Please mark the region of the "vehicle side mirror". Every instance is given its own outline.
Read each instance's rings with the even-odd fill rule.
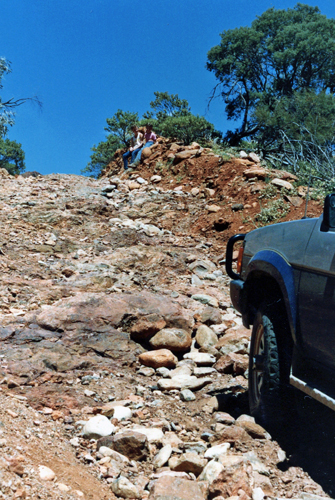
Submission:
[[[326,196],[324,204],[323,217],[323,223],[326,227],[335,229],[335,193],[333,193]]]

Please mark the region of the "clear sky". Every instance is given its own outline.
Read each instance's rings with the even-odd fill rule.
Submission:
[[[89,161],[92,146],[105,139],[106,118],[112,117],[118,109],[137,112],[141,115],[150,108],[149,104],[154,98],[154,91],[166,91],[188,100],[193,113],[203,115],[223,133],[227,128],[223,104],[217,100],[207,109],[210,93],[215,84],[215,77],[205,69],[208,49],[220,43],[220,33],[225,30],[248,25],[268,8],[292,8],[298,2],[285,0],[177,0],[159,0],[148,2],[137,0],[0,0],[0,55],[11,62],[12,73],[4,77],[1,95],[3,100],[37,95],[44,105],[42,110],[29,102],[17,109],[16,123],[9,133],[9,138],[21,143],[26,155],[26,170],[36,170],[43,174],[55,172],[79,174]],[[314,6],[318,5],[322,13],[335,18],[335,2],[331,0],[305,1],[300,2]]]

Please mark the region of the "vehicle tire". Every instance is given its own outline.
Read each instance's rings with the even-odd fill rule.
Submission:
[[[255,417],[257,421],[263,425],[269,426],[282,420],[285,416],[285,409],[287,401],[285,401],[285,389],[287,385],[289,374],[290,360],[287,359],[287,349],[279,350],[278,341],[280,337],[282,342],[284,330],[287,326],[287,322],[284,315],[277,310],[275,315],[268,306],[262,306],[257,312],[253,326],[251,339],[249,361],[249,373],[248,377],[249,385],[249,405],[251,415]]]

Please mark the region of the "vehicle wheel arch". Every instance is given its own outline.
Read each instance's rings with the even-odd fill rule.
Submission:
[[[253,323],[255,314],[260,305],[266,300],[275,302],[279,300],[286,313],[291,336],[294,342],[296,341],[296,328],[297,314],[296,310],[297,304],[297,295],[293,269],[281,255],[272,251],[262,251],[255,255],[249,263],[245,274],[246,302],[249,306],[247,313],[249,324]]]
[[[255,271],[250,273],[246,282],[246,289],[248,308],[248,321],[251,326],[254,322],[257,314],[267,303],[267,308],[276,311],[277,315],[282,318],[283,326],[281,333],[280,338],[277,337],[278,347],[282,354],[285,350],[285,357],[292,357],[293,347],[295,341],[294,328],[292,332],[292,320],[283,291],[279,283],[272,275],[259,271]]]

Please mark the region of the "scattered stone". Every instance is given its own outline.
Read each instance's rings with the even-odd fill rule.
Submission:
[[[200,486],[197,482],[186,479],[182,477],[175,477],[168,475],[164,475],[156,480],[150,492],[149,499],[147,500],[206,500],[206,495],[202,491]]]
[[[254,471],[253,475],[254,485],[253,483],[254,488],[260,488],[266,497],[273,497],[274,495],[274,490],[270,480],[269,477]],[[313,495],[306,493],[303,492],[299,494],[299,498],[302,498],[302,500],[322,500],[320,499],[322,498],[317,495]],[[259,496],[260,492],[258,492]]]
[[[171,370],[165,367],[160,367],[156,369],[156,374],[157,374],[164,378],[170,378],[170,376]]]
[[[110,439],[106,440],[99,440],[98,443],[99,447],[102,446],[112,447],[116,451],[121,454],[126,456],[131,460],[142,460],[148,457],[150,453],[149,451],[148,440],[145,434],[133,430],[129,430],[117,434]]]
[[[217,331],[216,326],[217,325],[221,324],[222,320],[222,316],[220,311],[216,308],[209,306],[205,306],[199,311],[194,315],[194,319],[200,323],[204,324],[208,326],[211,326],[211,329],[217,333],[222,333]]]
[[[262,179],[264,180],[268,175],[269,177],[269,172],[267,169],[259,167],[253,167],[248,169],[243,172],[243,175],[249,179],[255,178]]]
[[[187,350],[190,348],[192,340],[190,333],[185,330],[181,329],[173,328],[164,328],[152,337],[149,342],[152,347],[156,349],[168,349],[174,352],[182,352]]]
[[[224,468],[222,464],[213,459],[209,462],[207,464],[201,473],[198,478],[198,481],[206,481],[210,484],[212,484],[214,480],[216,480]]]
[[[154,368],[164,367],[167,368],[174,368],[178,362],[178,358],[168,349],[160,349],[158,350],[145,352],[139,355],[139,360],[143,365]]]
[[[207,353],[202,353],[198,352],[194,351],[196,352],[191,352],[184,355],[184,359],[189,359],[195,362],[197,365],[202,366],[211,366],[216,362],[216,358],[211,354]]]
[[[201,294],[196,294],[191,296],[192,299],[200,302],[207,305],[218,308],[219,306],[218,300],[213,297],[207,295]]]
[[[241,491],[250,498],[252,497],[252,489],[253,481],[252,468],[250,464],[240,463],[223,469],[216,479],[212,483],[209,487],[209,491],[211,499],[220,495],[226,498],[236,496],[240,497]]]
[[[186,361],[181,361],[183,362],[178,362],[177,368],[174,369],[169,372],[171,378],[174,378],[184,376],[188,376],[192,375],[193,371],[193,366]]]
[[[170,469],[174,471],[191,472],[197,476],[201,473],[207,463],[206,459],[200,457],[197,453],[188,452],[178,456],[172,457],[169,461],[169,465]]]
[[[207,208],[208,212],[212,213],[216,213],[220,211],[221,209],[222,211],[222,207],[214,204],[210,205],[209,205],[205,208]]]
[[[220,373],[229,373],[237,375],[243,375],[248,368],[249,363],[249,359],[247,355],[243,355],[235,353],[230,353],[220,358],[215,365],[215,369]]]
[[[168,461],[172,453],[172,448],[170,444],[166,444],[168,445],[163,446],[153,460],[153,464],[158,468],[159,468],[166,464]]]
[[[70,488],[66,485],[62,483],[58,483],[57,485],[60,491],[65,493],[70,491]]]
[[[244,205],[241,203],[234,203],[236,204],[232,204],[231,209],[234,211],[239,211],[244,209]]]
[[[260,163],[260,158],[256,153],[252,152],[248,154],[247,158],[252,161],[256,163]]]
[[[231,444],[233,446],[237,442],[246,442],[252,439],[250,435],[241,427],[234,425],[226,425],[220,432],[220,441],[223,442],[227,442]]]
[[[89,420],[83,427],[82,432],[83,437],[90,439],[98,439],[98,438],[111,435],[114,432],[115,428],[108,418],[102,415],[96,415]]]
[[[212,382],[212,379],[206,377],[200,378],[193,376],[188,376],[183,376],[177,377],[170,379],[160,379],[156,382],[159,389],[169,391],[174,390],[178,390],[189,389],[194,391],[199,390]]]
[[[148,377],[150,377],[155,374],[155,370],[153,368],[149,367],[141,367],[137,372],[137,374],[142,375]]]
[[[117,419],[118,421],[127,420],[131,418],[132,416],[132,412],[130,408],[128,407],[119,406],[115,406],[114,409],[113,418]]]
[[[192,285],[199,286],[203,284],[203,282],[197,275],[193,274],[191,278]]]
[[[228,451],[230,447],[230,443],[224,443],[217,445],[213,446],[206,451],[204,456],[206,457],[204,458],[212,459],[217,458],[223,455],[227,454]]]
[[[162,179],[162,177],[158,175],[153,175],[152,177],[151,175],[150,181],[154,183],[157,183],[161,181]]]
[[[208,367],[195,367],[193,371],[193,374],[197,377],[204,377],[218,372],[214,369],[216,368]]]
[[[138,490],[134,484],[129,481],[126,477],[122,476],[119,477],[113,481],[112,486],[112,490],[115,495],[119,497],[126,498],[141,498],[141,496]]]
[[[193,401],[197,398],[196,397],[193,392],[188,389],[185,389],[181,391],[180,396],[181,400],[186,402]]]
[[[145,340],[151,337],[161,330],[166,327],[166,322],[163,317],[157,314],[149,314],[145,318],[141,318],[133,324],[130,331],[131,333],[131,338],[137,341]]]
[[[289,182],[282,179],[281,179],[276,178],[272,180],[271,183],[272,184],[278,187],[282,187],[288,189],[288,190],[292,190],[293,189],[293,185]]]
[[[162,430],[160,428],[154,427],[146,427],[138,425],[136,425],[132,428],[138,433],[140,433],[146,436],[149,443],[159,443],[162,439],[164,435]]]
[[[199,345],[199,346],[204,348],[214,346],[218,343],[218,338],[216,334],[212,329],[205,325],[200,325],[198,329],[197,330],[196,337],[196,341]]]
[[[88,397],[92,397],[96,394],[95,391],[93,391],[86,389],[84,392],[85,396]]]
[[[271,437],[270,436],[266,430],[258,424],[254,422],[246,421],[236,421],[236,425],[237,425],[243,428],[252,438],[257,439],[268,439]]]
[[[202,278],[208,273],[210,273],[216,270],[216,267],[212,262],[203,260],[197,260],[193,262],[189,265],[190,272],[191,271],[200,278]]]
[[[105,446],[101,446],[99,449],[99,453],[103,455],[105,457],[109,457],[115,461],[120,463],[125,464],[129,462],[129,459],[125,456],[110,448]]]
[[[165,433],[163,439],[162,438],[162,443],[164,446],[170,444],[172,448],[179,448],[179,447],[183,442],[178,436],[175,432],[172,432],[170,431]]]
[[[40,465],[39,467],[38,465],[39,472],[39,476],[41,480],[46,481],[52,481],[55,479],[56,475],[54,471],[47,467],[42,465]]]
[[[222,412],[217,412],[214,417],[217,423],[218,422],[227,425],[231,425],[235,423],[235,419],[228,413]]]

